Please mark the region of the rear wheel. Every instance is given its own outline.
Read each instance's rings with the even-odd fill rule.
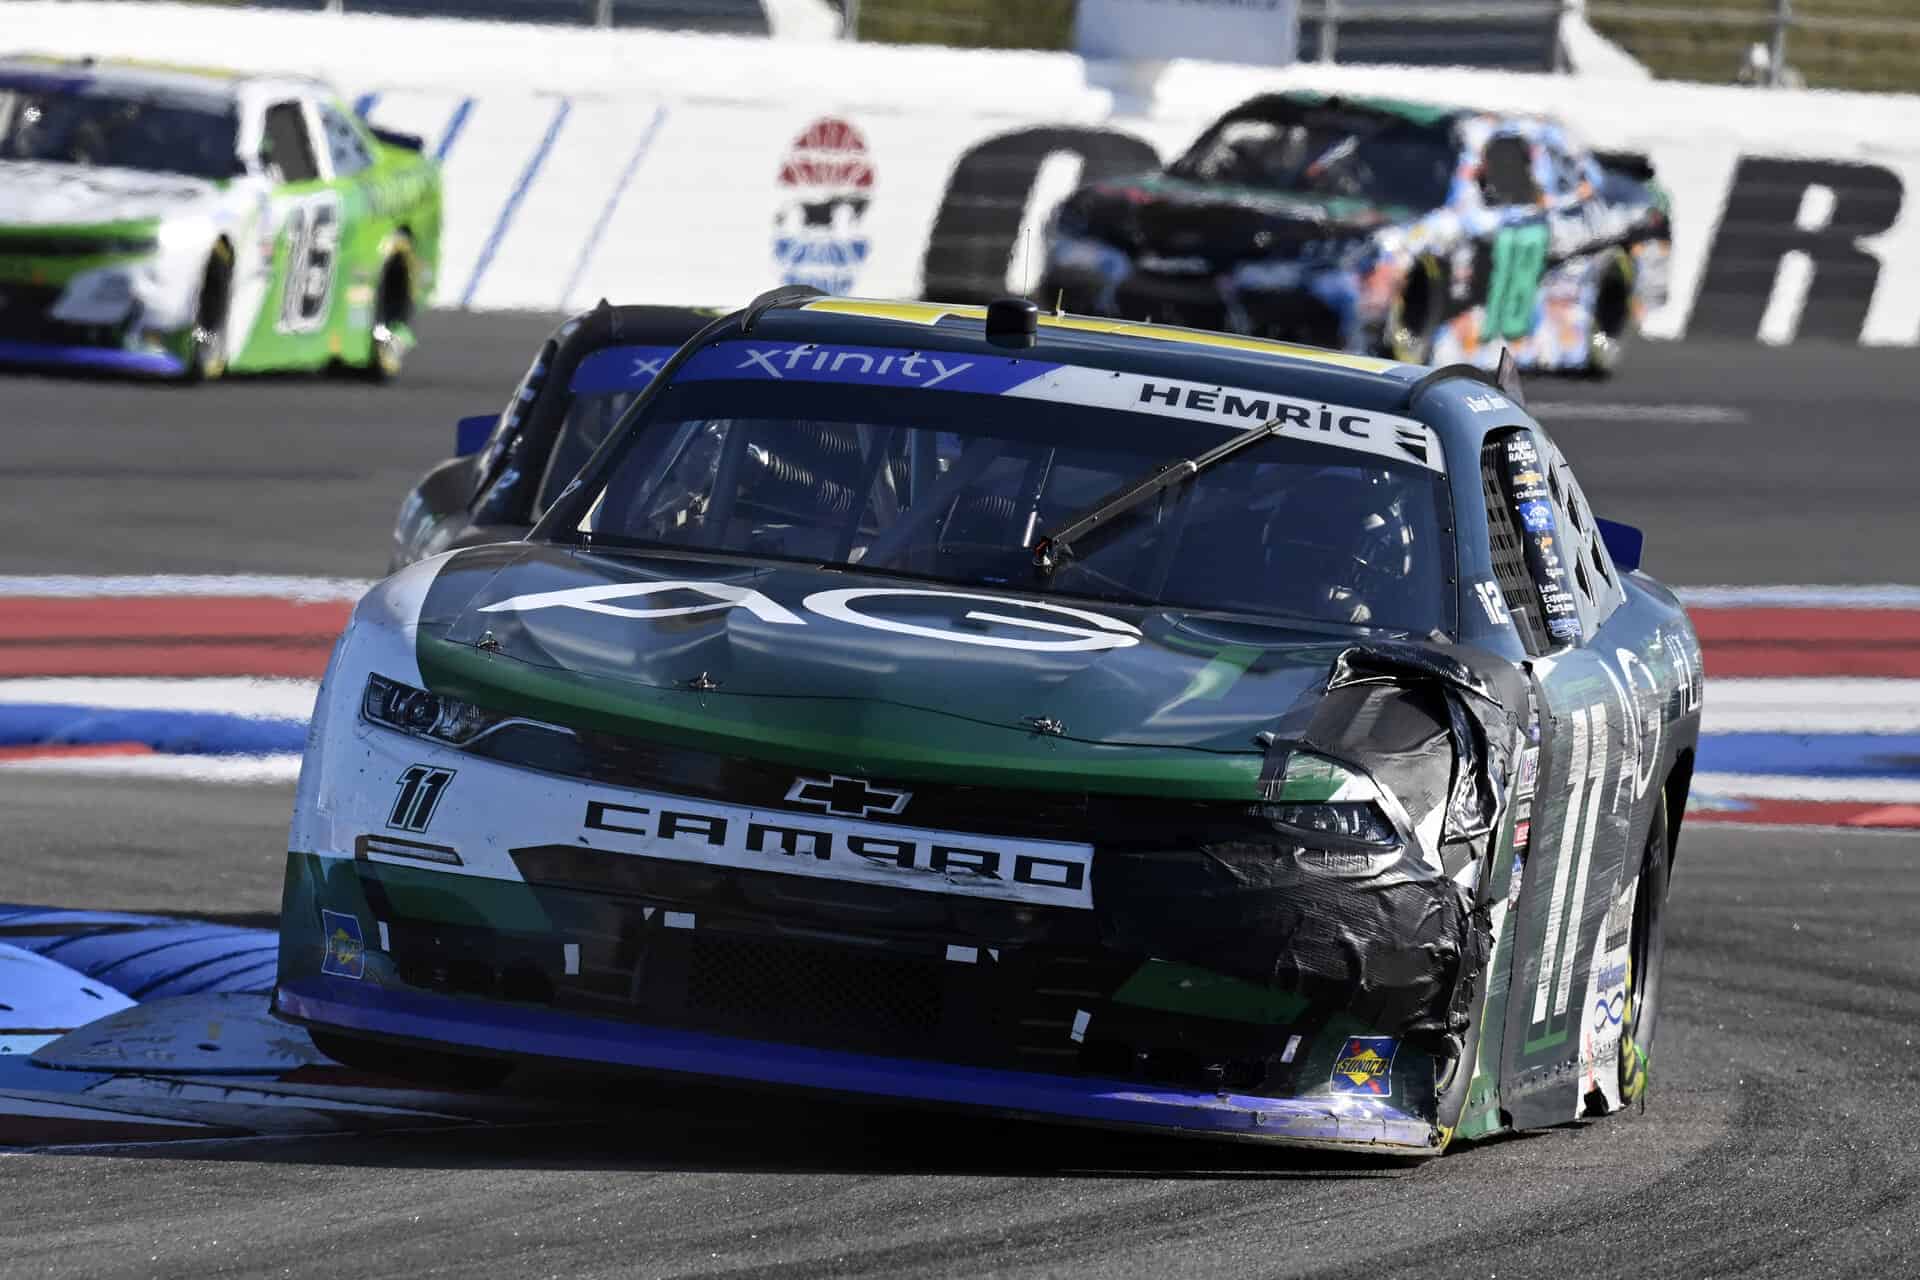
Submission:
[[[368,364],[364,370],[372,380],[379,382],[393,381],[401,373],[407,353],[415,343],[411,329],[413,314],[409,243],[402,240],[384,264],[375,297]]]
[[[222,241],[217,243],[206,264],[186,356],[186,363],[181,375],[183,381],[194,383],[216,379],[225,373],[228,363],[228,324],[234,258],[231,247]]]
[[[1390,304],[1381,335],[1381,352],[1389,358],[1411,364],[1425,364],[1431,362],[1442,294],[1438,264],[1429,259],[1421,259],[1415,263],[1401,291]]]
[[[1671,867],[1665,794],[1658,793],[1644,851],[1634,902],[1627,972],[1626,996],[1618,1058],[1620,1096],[1625,1103],[1644,1097],[1649,1087],[1652,1050],[1658,1012],[1664,949],[1664,913]]]
[[[1596,378],[1608,378],[1618,367],[1625,353],[1631,316],[1633,266],[1624,253],[1617,253],[1607,268],[1597,295],[1589,329],[1586,374]]]

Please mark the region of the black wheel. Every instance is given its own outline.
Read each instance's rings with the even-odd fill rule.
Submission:
[[[1443,293],[1439,264],[1424,258],[1416,262],[1399,294],[1393,299],[1383,325],[1379,352],[1388,358],[1411,364],[1426,364],[1431,362]]]
[[[225,373],[228,363],[228,323],[234,257],[231,247],[223,241],[216,244],[205,267],[184,369],[181,376],[183,382],[197,383],[216,379]]]
[[[500,1060],[394,1044],[337,1033],[314,1030],[310,1032],[315,1047],[332,1060],[361,1071],[402,1079],[437,1088],[484,1089],[500,1084],[512,1070],[510,1063]]]
[[[1615,254],[1604,276],[1596,299],[1589,332],[1585,373],[1590,377],[1602,379],[1612,376],[1624,357],[1629,334],[1631,315],[1633,266],[1630,258],[1624,252]]]
[[[1659,1002],[1664,949],[1664,917],[1671,867],[1666,803],[1663,792],[1656,800],[1643,853],[1639,880],[1635,891],[1628,960],[1626,991],[1618,1059],[1620,1095],[1624,1103],[1643,1098],[1648,1089]]]
[[[413,312],[409,244],[403,240],[384,264],[375,300],[369,357],[365,372],[375,382],[387,382],[396,379],[401,373],[407,353],[414,343],[411,327]]]

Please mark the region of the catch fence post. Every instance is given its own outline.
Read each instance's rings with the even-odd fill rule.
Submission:
[[[1773,33],[1770,50],[1769,83],[1771,87],[1780,87],[1785,83],[1787,39],[1788,31],[1792,19],[1791,0],[1776,0]]]

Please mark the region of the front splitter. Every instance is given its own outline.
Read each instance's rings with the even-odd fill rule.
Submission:
[[[616,1022],[545,1009],[379,987],[361,980],[321,977],[280,984],[273,1007],[281,1017],[322,1029],[384,1037],[516,1059],[574,1063],[863,1098],[988,1110],[1042,1119],[1239,1140],[1369,1151],[1403,1156],[1438,1154],[1441,1136],[1430,1121],[1402,1112],[1385,1099],[1335,1095],[1277,1098],[1171,1089],[1124,1081],[1051,1075],[855,1053]]]

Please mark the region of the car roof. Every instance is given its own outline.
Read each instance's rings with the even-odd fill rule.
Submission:
[[[746,310],[752,340],[951,351],[1155,375],[1204,387],[1242,388],[1419,418],[1438,433],[1447,457],[1458,460],[1476,457],[1491,424],[1527,421],[1518,394],[1501,395],[1496,375],[1460,364],[1441,369],[1248,336],[1064,313],[1040,312],[1032,346],[1010,346],[986,337],[986,306],[823,296]],[[715,331],[709,341],[739,336]]]
[[[1406,401],[1409,388],[1427,370],[1389,360],[1252,337],[1109,318],[1041,312],[1032,346],[1011,348],[987,339],[985,305],[824,297],[767,311],[754,324],[752,336],[811,342],[932,348],[1128,371],[1152,372],[1183,381],[1301,394],[1383,410]]]
[[[1257,115],[1282,109],[1325,109],[1367,113],[1392,118],[1422,127],[1439,126],[1461,117],[1481,113],[1465,107],[1384,96],[1335,94],[1312,90],[1297,89],[1258,95],[1233,108],[1226,116]]]
[[[243,91],[258,86],[281,86],[290,90],[332,92],[321,80],[297,74],[268,74],[131,59],[72,58],[28,53],[0,55],[0,79],[9,76],[55,77],[68,85],[131,94],[197,99],[222,106],[236,101]]]

